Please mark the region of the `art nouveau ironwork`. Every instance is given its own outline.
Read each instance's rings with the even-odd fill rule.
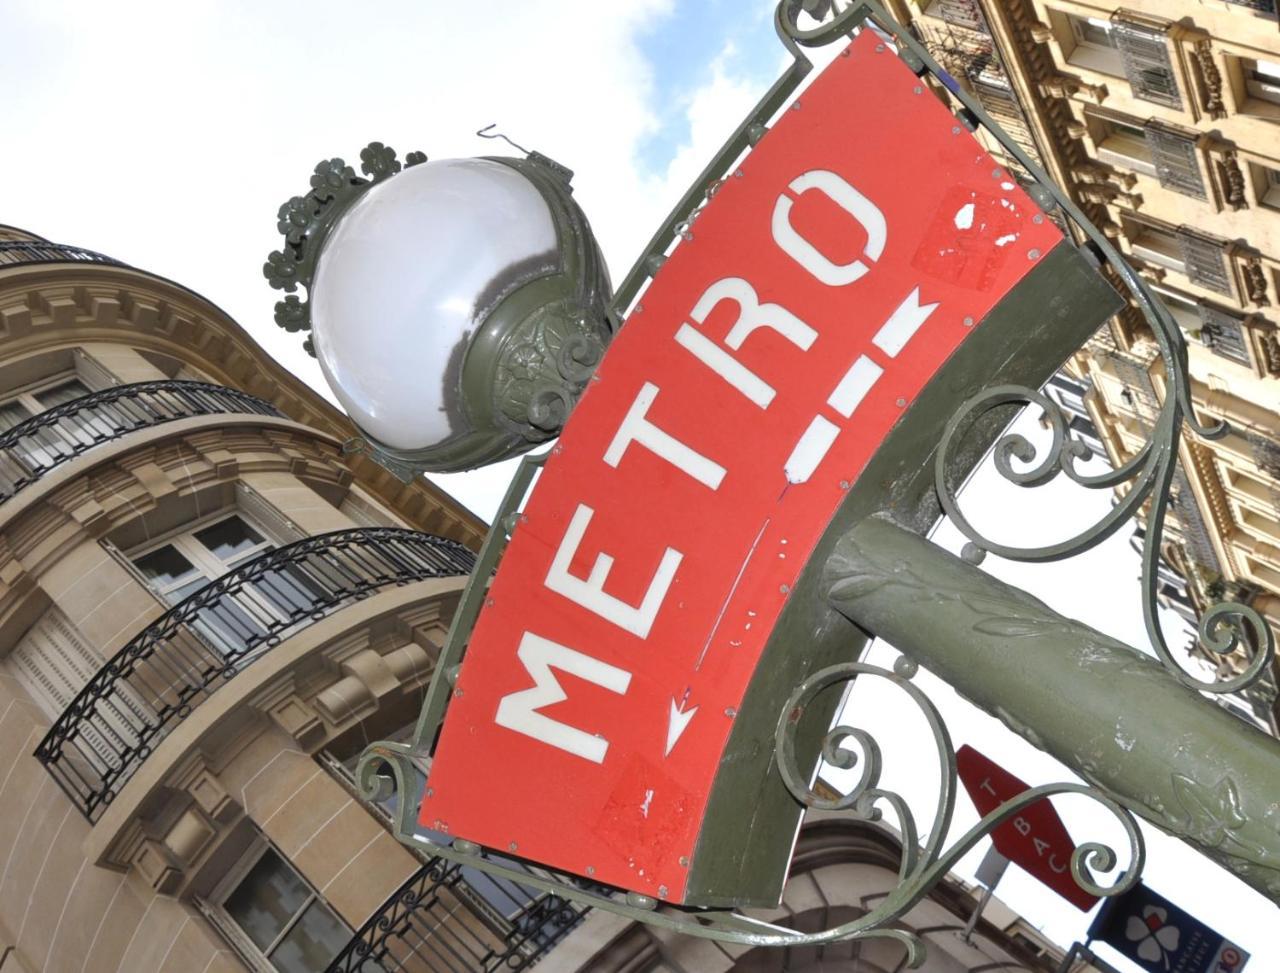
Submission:
[[[1154,604],[1159,545],[1184,422],[1199,437],[1221,436],[1225,425],[1199,423],[1191,410],[1184,341],[1173,319],[1110,243],[969,95],[949,85],[958,127],[987,129],[1033,178],[1030,196],[1043,208],[1059,208],[1094,259],[1107,267],[1146,316],[1164,363],[1167,386],[1150,440],[1133,460],[1105,474],[1086,474],[1079,468],[1089,449],[1068,435],[1067,416],[1036,388],[1003,384],[967,398],[926,450],[934,453],[932,492],[923,499],[888,485],[884,509],[913,504],[902,518],[919,533],[944,511],[970,539],[965,560],[978,563],[986,552],[1025,562],[1059,559],[1096,546],[1149,503],[1143,558],[1144,614],[1158,664],[1051,611],[927,545],[910,531],[865,519],[851,527],[825,565],[825,602],[869,631],[886,635],[906,653],[892,671],[850,661],[808,675],[776,717],[776,782],[800,805],[874,817],[889,811],[905,838],[899,886],[882,902],[853,922],[813,933],[783,928],[732,910],[673,908],[634,892],[606,894],[548,876],[523,880],[562,897],[699,937],[757,945],[809,945],[873,936],[901,941],[914,967],[923,961],[923,944],[894,926],[972,846],[1032,802],[1053,794],[1083,794],[1113,815],[1127,837],[1127,860],[1121,865],[1113,849],[1087,842],[1073,856],[1071,871],[1081,886],[1098,895],[1116,895],[1136,882],[1146,854],[1134,814],[1185,837],[1273,898],[1280,898],[1280,838],[1273,822],[1259,817],[1279,754],[1274,741],[1231,724],[1193,692],[1235,692],[1252,685],[1269,669],[1274,653],[1272,635],[1260,616],[1247,606],[1231,603],[1213,606],[1201,620],[1200,639],[1210,654],[1252,651],[1244,673],[1218,682],[1204,681],[1179,667],[1160,628]],[[922,661],[964,686],[963,651],[998,651],[1002,641],[1041,637],[1075,652],[1076,678],[1095,666],[1157,686],[1189,728],[1238,745],[1243,769],[1236,775],[1211,780],[1210,762],[1178,765],[1182,757],[1163,756],[1148,764],[1125,764],[1128,775],[1097,764],[1117,756],[1103,740],[1092,758],[1058,744],[1053,726],[1039,727],[1000,702],[999,692],[1026,690],[991,679],[991,700],[969,690],[1027,739],[1044,746],[1092,783],[1039,786],[993,812],[948,844],[956,788],[955,749],[935,707],[910,679]],[[509,490],[457,612],[411,744],[379,743],[368,748],[358,767],[359,786],[368,801],[399,795],[395,831],[402,842],[434,856],[512,879],[510,868],[470,841],[439,839],[418,830],[417,797],[427,785],[419,768],[429,756],[493,570],[518,523],[520,504],[543,457],[525,459]],[[794,61],[723,147],[657,232],[613,299],[615,316],[629,308],[676,238],[690,235],[704,199],[759,140],[812,66],[801,48],[826,45],[872,27],[917,76],[947,77],[928,52],[872,2],[818,2],[780,4],[776,28]],[[822,758],[834,766],[863,768],[854,789],[834,799],[811,787],[817,755],[800,751],[815,729],[805,725],[806,712],[829,713],[815,702],[824,691],[858,678],[891,682],[911,698],[932,729],[941,770],[938,797],[927,832],[902,797],[880,786],[881,756],[873,735],[857,727],[818,728]],[[1062,473],[1086,488],[1111,489],[1128,484],[1119,502],[1097,525],[1064,542],[1023,549],[984,538],[967,519],[957,499],[959,479],[993,438],[997,468],[1012,483],[1032,487]],[[909,610],[894,624],[889,590],[912,584],[921,604],[954,606],[938,613],[937,624],[967,611],[965,631],[979,634],[952,638],[939,630],[936,644],[926,645],[903,629]],[[1023,436],[998,434],[1018,405],[1043,408],[1053,443],[1039,453]],[[945,395],[912,408],[956,409]],[[821,21],[803,29],[795,19],[801,9]],[[856,648],[865,641],[863,632],[849,628],[849,643]],[[1097,873],[1122,869],[1108,885]]]

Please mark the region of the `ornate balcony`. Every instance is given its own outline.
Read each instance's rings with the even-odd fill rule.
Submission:
[[[241,391],[220,386],[190,381],[157,381],[112,387],[86,395],[28,418],[0,435],[0,504],[58,466],[102,444],[139,429],[201,415],[235,414],[282,415],[273,405]]]
[[[98,253],[81,248],[39,241],[0,241],[0,268],[8,265],[76,262],[101,264],[120,267],[127,266],[122,262]]]
[[[224,684],[301,628],[384,587],[470,573],[475,556],[461,544],[428,534],[397,528],[362,528],[315,536],[268,552],[230,572],[184,599],[137,635],[97,672],[55,723],[34,753],[89,821],[96,820],[171,729]]]
[[[474,889],[466,876],[467,867],[434,858],[426,863],[371,916],[328,968],[327,973],[383,973],[393,970],[409,973],[514,973],[534,965],[582,919],[588,908],[550,893],[541,893],[476,872]],[[481,894],[490,908],[465,912],[459,906]],[[515,908],[494,908],[505,900]]]

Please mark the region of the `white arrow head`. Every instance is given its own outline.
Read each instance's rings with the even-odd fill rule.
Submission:
[[[676,743],[687,728],[698,709],[697,705],[684,712],[673,697],[671,704],[665,755],[669,755]]]

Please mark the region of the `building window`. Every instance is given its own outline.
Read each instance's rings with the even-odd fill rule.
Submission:
[[[333,910],[314,887],[270,845],[260,841],[239,864],[222,886],[221,895],[213,906],[237,933],[234,944],[251,959],[263,961],[282,973],[310,973],[325,969],[352,938],[352,930]]]
[[[1277,16],[1278,7],[1277,0],[1226,0],[1228,3],[1249,9],[1263,15],[1273,17]]]
[[[1242,59],[1241,65],[1248,94],[1252,98],[1280,105],[1280,62],[1263,60]]]
[[[1107,163],[1153,177],[1157,177],[1157,172],[1145,131],[1139,123],[1095,115],[1090,113],[1088,117],[1092,123],[1095,143],[1098,148],[1098,158]]]
[[[12,429],[31,417],[88,395],[91,390],[75,373],[65,372],[54,377],[45,379],[5,398],[0,400],[0,433]],[[89,417],[69,416],[28,436],[24,435],[9,447],[9,452],[25,467],[32,469],[52,465],[67,452],[68,446],[82,439]]]
[[[265,554],[276,546],[259,524],[251,522],[243,510],[228,514],[224,513],[170,536],[160,543],[130,552],[130,560],[152,591],[169,605],[176,605],[221,576]],[[223,654],[237,655],[279,623],[292,621],[305,615],[313,604],[315,584],[295,565],[264,572],[255,582],[206,606],[193,626],[205,642]],[[268,597],[257,596],[259,591],[268,592]]]
[[[1124,76],[1124,64],[1116,45],[1111,22],[1105,19],[1072,15],[1067,14],[1066,19],[1070,27],[1072,48],[1068,56],[1068,62],[1072,65],[1116,76]]]
[[[1110,35],[1121,60],[1124,76],[1128,79],[1134,97],[1179,110],[1182,106],[1181,94],[1170,57],[1166,29],[1130,19],[1121,13],[1112,18]]]
[[[1254,166],[1255,183],[1257,187],[1259,204],[1270,208],[1280,209],[1280,170],[1259,166]]]
[[[1132,237],[1131,249],[1133,254],[1150,264],[1186,274],[1186,267],[1178,237],[1175,232],[1148,224],[1138,224],[1136,236]]]
[[[1156,287],[1156,292],[1162,303],[1178,325],[1186,334],[1199,339],[1202,325],[1202,320],[1197,302],[1193,299],[1175,291],[1161,287]]]

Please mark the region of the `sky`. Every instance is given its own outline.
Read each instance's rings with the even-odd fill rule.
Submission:
[[[337,154],[358,165],[358,150],[372,140],[439,158],[510,152],[473,134],[487,124],[575,169],[575,195],[591,219],[617,282],[668,210],[778,72],[785,60],[772,28],[772,4],[758,0],[499,0],[484,4],[391,0],[361,8],[325,0],[264,3],[245,0],[0,0],[0,219],[56,241],[80,245],[181,282],[225,309],[272,355],[324,393],[320,370],[270,318],[277,296],[260,276],[264,257],[279,245],[274,216],[280,203],[305,189],[314,163]],[[1132,644],[1144,645],[1136,558],[1124,531],[1101,548],[1068,563],[1029,566],[989,559],[983,568],[1033,591],[1054,607]],[[1267,943],[1276,908],[1181,844],[1148,829],[1147,883],[1254,953],[1251,971],[1280,970],[1280,945]],[[1003,488],[989,467],[975,477],[964,497],[978,521],[995,519],[1008,535],[1030,544],[1036,531],[1100,518],[1110,498],[1058,481],[1034,491]],[[918,679],[941,704],[957,743],[975,744],[1032,784],[1071,778],[1067,772],[922,672]],[[848,708],[886,743],[886,781],[931,807],[927,774],[918,773],[924,738],[903,719],[892,695],[860,687]],[[996,893],[1061,945],[1083,937],[1087,919],[1014,867]],[[437,480],[483,517],[491,515],[512,468],[509,464]],[[1116,833],[1079,801],[1061,801],[1060,807],[1077,841]],[[962,796],[956,818],[957,835],[977,818]],[[945,524],[935,539],[958,550],[958,535]],[[872,661],[892,660],[892,650],[877,645]],[[1099,946],[1120,971],[1135,967]],[[961,863],[969,875],[982,848]]]

